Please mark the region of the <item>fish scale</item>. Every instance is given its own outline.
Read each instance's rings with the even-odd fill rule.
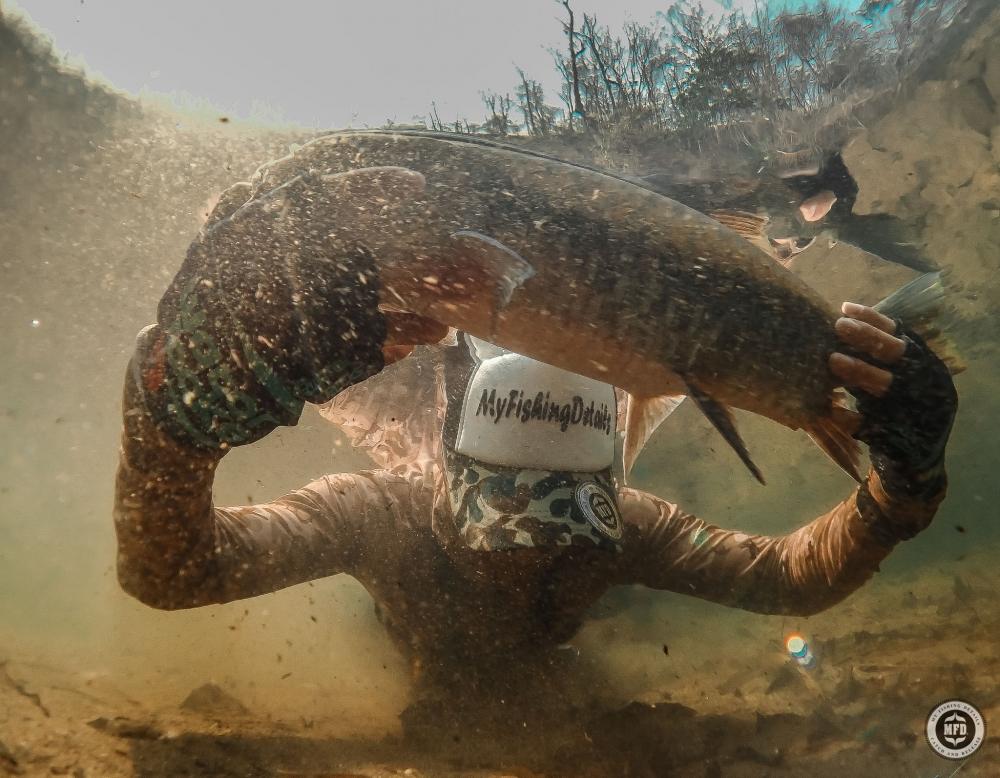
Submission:
[[[254,197],[304,173],[340,173],[364,167],[404,167],[423,174],[427,186],[419,197],[382,214],[364,241],[378,264],[388,303],[428,316],[514,351],[622,387],[641,401],[675,393],[690,394],[756,474],[726,407],[738,407],[806,431],[846,470],[856,477],[857,447],[836,408],[835,381],[826,363],[837,342],[832,328],[837,314],[819,295],[736,232],[628,178],[483,139],[425,132],[347,131],[321,137],[258,171],[251,183]]]

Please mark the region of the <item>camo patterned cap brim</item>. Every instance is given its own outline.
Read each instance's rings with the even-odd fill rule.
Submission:
[[[595,546],[609,550],[620,550],[622,523],[617,503],[615,483],[610,469],[595,473],[573,473],[518,469],[486,464],[458,453],[446,445],[445,450],[449,500],[459,536],[470,549],[489,551],[579,545]]]

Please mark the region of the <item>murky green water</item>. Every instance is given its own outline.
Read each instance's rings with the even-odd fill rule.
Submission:
[[[0,775],[329,775],[452,774],[693,775],[948,775],[957,767],[930,752],[921,729],[928,711],[941,700],[960,696],[977,706],[993,729],[1000,726],[997,577],[1000,441],[996,415],[1000,244],[1000,16],[972,3],[974,23],[949,37],[897,96],[843,131],[843,157],[859,185],[856,213],[888,212],[916,226],[927,255],[949,271],[968,370],[957,378],[961,406],[949,449],[950,492],[930,529],[894,550],[873,581],[844,603],[809,619],[746,614],[680,596],[631,588],[610,592],[577,637],[579,687],[591,692],[590,723],[533,739],[530,749],[417,750],[399,742],[398,714],[412,701],[409,668],[383,633],[366,590],[343,575],[230,605],[167,613],[149,609],[126,596],[117,585],[112,511],[123,374],[135,343],[218,192],[315,133],[184,114],[118,94],[63,69],[17,18],[0,16],[0,553],[0,714]],[[636,466],[634,483],[722,526],[780,535],[819,515],[850,493],[853,485],[803,436],[741,413],[740,427],[769,483],[765,489],[751,479],[692,404],[686,403],[659,431]],[[309,408],[302,421],[226,458],[215,486],[217,505],[267,501],[328,472],[349,472],[369,462]],[[792,268],[830,300],[876,301],[914,274],[840,244],[814,246],[796,258]],[[563,154],[600,165],[662,166],[663,156],[647,136],[641,149],[566,140]],[[186,713],[177,706],[193,688],[213,681],[248,707],[249,714]],[[789,662],[782,643],[793,629],[809,635],[822,661],[815,675],[801,674]],[[1000,775],[1000,750],[992,736],[963,769],[963,775]],[[151,725],[153,734],[136,736],[86,722],[116,716]],[[539,144],[558,154],[560,141],[549,137]]]

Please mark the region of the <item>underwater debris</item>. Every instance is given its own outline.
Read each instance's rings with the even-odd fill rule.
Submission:
[[[7,660],[0,661],[0,672],[2,672],[2,677],[12,689],[22,696],[30,700],[44,715],[48,719],[51,715],[49,709],[44,705],[39,695],[27,689],[25,685],[13,678],[7,668]]]
[[[779,767],[785,760],[785,756],[783,751],[779,748],[770,749],[765,753],[751,746],[743,745],[736,748],[733,753],[733,757],[739,760],[746,761],[771,767]]]
[[[100,717],[87,722],[88,726],[107,734],[126,739],[153,740],[161,739],[163,732],[156,726],[148,722],[135,721],[126,717],[117,716],[111,719]]]
[[[955,574],[953,581],[953,592],[955,599],[963,603],[967,603],[975,594],[974,589],[963,580],[960,575]]]
[[[831,697],[832,701],[836,704],[845,704],[853,702],[860,698],[864,694],[865,688],[864,684],[859,680],[852,665],[848,667],[842,678],[837,684]]]
[[[245,715],[249,714],[249,710],[238,700],[215,683],[210,682],[194,689],[179,706],[183,709],[205,715],[216,716]]]
[[[23,769],[19,765],[18,760],[1,739],[0,742],[0,767],[12,774],[18,775],[23,773]]]
[[[770,682],[765,690],[765,694],[769,695],[775,692],[790,686],[798,686],[805,687],[801,674],[792,666],[788,664],[783,664],[774,674]]]

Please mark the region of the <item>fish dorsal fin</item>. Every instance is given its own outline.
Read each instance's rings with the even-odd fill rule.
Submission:
[[[766,238],[767,227],[770,221],[769,217],[741,210],[716,210],[708,213],[710,217],[733,230],[748,240],[753,241],[760,238]]]
[[[536,274],[535,268],[517,252],[496,239],[473,230],[464,229],[452,233],[451,238],[459,247],[464,257],[474,262],[490,279],[494,284],[493,307],[493,319],[507,307],[515,291],[526,281]]]
[[[746,240],[767,253],[780,264],[787,267],[790,260],[813,244],[815,238],[784,238],[775,240],[769,237],[767,230],[770,223],[769,217],[739,210],[717,210],[707,214],[713,219],[736,232]]]
[[[703,413],[738,455],[740,459],[761,484],[766,483],[759,469],[752,460],[746,447],[736,427],[730,410],[707,394],[690,380],[686,378],[685,382],[689,390],[689,395]]]
[[[711,218],[731,229],[746,240],[772,257],[780,261],[780,259],[767,235],[767,228],[770,222],[769,217],[739,210],[718,210],[707,213]]]
[[[662,422],[684,401],[685,395],[665,395],[650,397],[636,397],[628,394],[624,438],[622,451],[623,473],[626,480],[639,454],[649,439]]]

